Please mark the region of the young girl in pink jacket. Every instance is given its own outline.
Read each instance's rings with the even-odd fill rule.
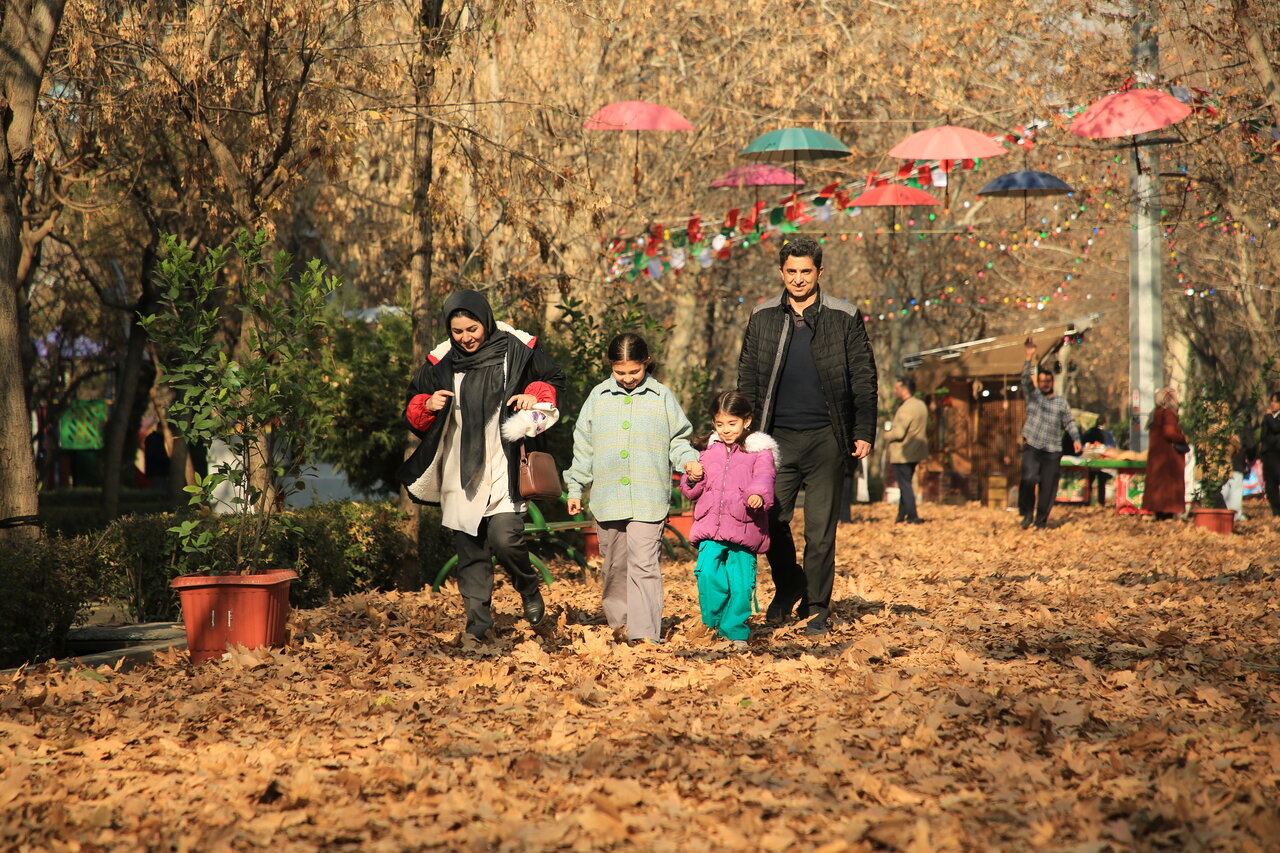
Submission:
[[[774,483],[779,453],[778,445],[769,435],[751,431],[753,410],[749,399],[735,391],[726,391],[714,398],[711,409],[715,429],[700,457],[701,471],[683,474],[680,486],[683,495],[696,502],[690,541],[699,547],[695,571],[702,621],[739,648],[746,648],[749,631],[746,622],[751,613],[756,579],[756,555],[767,550],[769,543],[767,513],[774,500]]]

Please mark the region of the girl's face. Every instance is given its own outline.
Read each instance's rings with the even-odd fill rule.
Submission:
[[[1269,405],[1269,411],[1273,414],[1280,413],[1280,397],[1273,396]]]
[[[468,353],[473,353],[483,344],[487,336],[484,326],[478,321],[463,315],[456,315],[450,321],[450,334],[453,340],[457,343]]]
[[[612,363],[612,376],[618,384],[628,391],[633,390],[644,380],[647,370],[646,362],[628,361],[621,361]]]
[[[717,413],[713,419],[713,425],[719,438],[728,446],[736,444],[753,422],[750,417],[742,418],[722,411]]]

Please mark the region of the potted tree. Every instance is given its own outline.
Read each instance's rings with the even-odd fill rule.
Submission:
[[[208,446],[219,441],[229,451],[211,462],[208,473],[185,488],[200,512],[170,528],[189,563],[201,567],[200,573],[176,577],[170,584],[179,591],[193,664],[221,656],[230,643],[250,647],[284,644],[290,583],[298,577],[294,571],[270,566],[266,558],[270,534],[282,527],[297,530],[284,508],[287,498],[305,487],[306,451],[325,422],[316,405],[315,373],[302,368],[323,350],[323,301],[339,284],[317,260],[295,275],[293,259],[284,251],[264,260],[265,232],[239,234],[231,245],[208,250],[200,261],[190,246],[172,236],[164,237],[159,268],[160,310],[141,321],[160,354],[162,375],[176,395],[169,412],[173,425],[190,444]],[[224,326],[228,306],[239,313],[239,341],[231,352]],[[226,520],[215,527],[208,517],[212,509]]]
[[[1234,526],[1234,512],[1226,508],[1222,490],[1232,475],[1232,458],[1241,425],[1233,415],[1233,402],[1226,388],[1217,381],[1201,383],[1190,404],[1184,408],[1180,421],[1183,431],[1194,450],[1198,476],[1191,515],[1195,525],[1218,533],[1231,534]]]

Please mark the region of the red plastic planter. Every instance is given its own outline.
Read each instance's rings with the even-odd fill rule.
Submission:
[[[298,577],[295,571],[279,569],[252,575],[189,575],[173,579],[169,585],[179,591],[191,660],[194,665],[220,657],[232,643],[251,648],[266,646],[284,646],[285,627],[289,610],[290,583]]]
[[[1191,513],[1195,526],[1200,527],[1219,534],[1232,534],[1234,525],[1234,510],[1229,509],[1207,508],[1197,507],[1192,509]]]

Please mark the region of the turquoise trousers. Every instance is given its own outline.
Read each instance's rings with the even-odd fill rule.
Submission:
[[[746,623],[752,611],[752,604],[756,581],[757,556],[751,550],[735,544],[706,540],[700,542],[695,570],[702,622],[730,640],[748,640],[749,630]]]

